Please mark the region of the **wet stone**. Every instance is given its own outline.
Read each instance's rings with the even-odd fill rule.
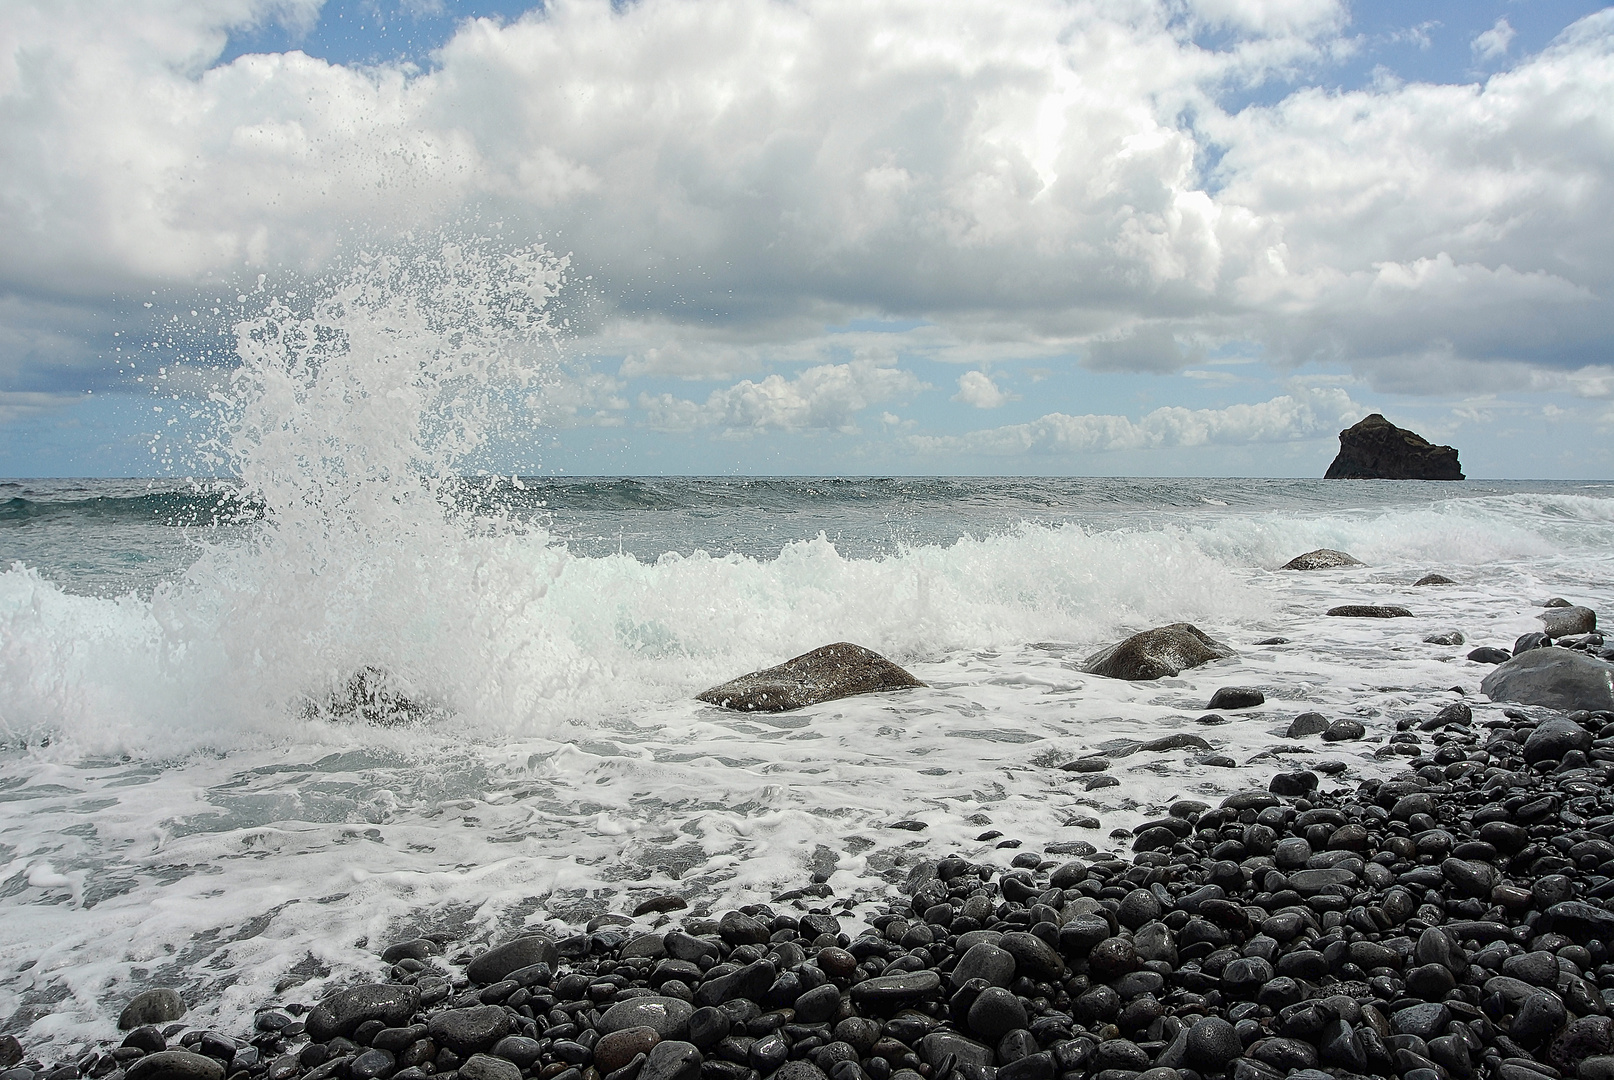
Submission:
[[[542,935],[527,935],[492,948],[473,959],[467,969],[467,976],[474,982],[486,984],[498,983],[514,971],[540,962],[554,967],[558,959],[555,943],[549,937]]]
[[[1215,692],[1206,706],[1210,710],[1235,710],[1255,707],[1265,703],[1264,693],[1257,687],[1221,687]]]
[[[145,1056],[130,1064],[125,1073],[128,1080],[225,1080],[225,1066],[214,1058],[184,1050],[167,1050]]]
[[[875,977],[852,986],[852,997],[857,1004],[873,1007],[891,1007],[924,998],[938,991],[942,985],[940,975],[931,969],[914,972]]]
[[[618,1002],[605,1011],[598,1027],[602,1035],[637,1027],[649,1028],[661,1039],[683,1039],[688,1033],[688,1023],[695,1010],[692,1004],[677,998],[664,996],[642,996]]]
[[[509,1033],[510,1023],[509,1015],[501,1006],[481,1006],[468,1008],[450,1009],[432,1015],[427,1022],[429,1035],[436,1042],[463,1056],[488,1048]]]
[[[521,1080],[521,1070],[513,1063],[501,1058],[485,1054],[474,1054],[459,1066],[458,1075],[463,1080]]]
[[[970,945],[958,962],[951,976],[952,983],[955,988],[972,979],[982,979],[991,985],[1007,987],[1012,980],[1015,972],[1016,963],[1014,955],[983,940]]]
[[[125,1031],[150,1024],[163,1024],[180,1019],[186,1013],[186,1007],[178,992],[169,988],[153,988],[136,995],[125,1007],[119,1016],[118,1028]]]

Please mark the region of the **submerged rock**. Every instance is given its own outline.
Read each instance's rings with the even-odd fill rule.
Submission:
[[[1429,573],[1413,583],[1415,587],[1420,586],[1451,585],[1456,583],[1454,580],[1440,573]]]
[[[1404,607],[1396,605],[1341,605],[1327,610],[1326,615],[1336,617],[1365,618],[1384,618],[1411,617],[1412,613]]]
[[[841,642],[816,649],[772,668],[750,673],[700,693],[697,700],[741,711],[777,712],[861,694],[925,686],[908,672],[873,651],[851,643]]]
[[[1344,551],[1323,548],[1311,551],[1296,557],[1280,568],[1286,570],[1313,570],[1366,565]]]
[[[1436,446],[1412,431],[1394,426],[1382,414],[1374,413],[1339,434],[1341,450],[1324,475],[1328,479],[1393,479],[1464,480],[1456,450],[1449,446]]]
[[[307,701],[303,710],[308,719],[319,717],[336,721],[365,723],[381,726],[398,726],[425,720],[431,716],[433,708],[394,674],[375,666],[364,666],[355,671],[341,688],[333,691],[320,701]]]
[[[1614,710],[1614,665],[1565,648],[1547,647],[1528,650],[1502,663],[1482,680],[1481,690],[1493,700],[1540,706],[1566,711],[1581,710]]]
[[[1174,676],[1184,669],[1196,667],[1212,660],[1228,658],[1237,654],[1230,647],[1209,637],[1190,624],[1176,623],[1138,633],[1089,657],[1080,667],[1085,672],[1112,678],[1140,681]]]

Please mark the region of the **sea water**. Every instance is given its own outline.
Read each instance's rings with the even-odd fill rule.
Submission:
[[[537,249],[514,259],[452,252],[359,267],[304,307],[275,299],[242,325],[235,387],[212,404],[219,481],[7,481],[0,490],[0,868],[0,1026],[47,1058],[112,1034],[119,1006],[143,987],[175,985],[192,1005],[191,1022],[236,1030],[266,1001],[315,1001],[328,985],[381,974],[380,947],[428,931],[481,942],[530,927],[560,931],[674,892],[699,914],[813,887],[849,927],[920,862],[953,852],[999,864],[1027,851],[1128,850],[1127,830],[1183,797],[1212,801],[1293,768],[1332,761],[1331,786],[1389,774],[1405,760],[1378,754],[1399,721],[1462,699],[1487,712],[1471,647],[1512,644],[1554,596],[1614,611],[1614,484],[967,478],[515,478],[478,475],[478,456],[542,389],[552,354],[546,310],[562,268]],[[927,685],[774,715],[734,714],[693,700],[707,686],[838,640],[867,645],[905,666]],[[1151,683],[1111,681],[1082,672],[1084,658],[1130,632],[1175,621],[1193,622],[1239,655]],[[1333,744],[1283,737],[1294,715],[1311,710],[1364,723],[1364,741]],[[1267,703],[1202,725],[1211,693],[1223,685],[1259,686]],[[1280,570],[1289,558],[1320,546],[1348,550],[1366,565],[1311,573]],[[1106,751],[1115,785],[1093,788],[1058,764]],[[1353,620],[1324,615],[1334,604],[1404,604],[1412,618]],[[1135,751],[1138,742],[1184,731],[1211,748]],[[391,711],[351,708],[355,674]],[[1466,635],[1462,647],[1424,641],[1449,629]],[[1431,570],[1457,583],[1414,587]]]

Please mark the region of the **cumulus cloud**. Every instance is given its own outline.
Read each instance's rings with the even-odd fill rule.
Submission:
[[[1479,60],[1493,60],[1506,55],[1516,32],[1505,17],[1497,19],[1491,28],[1475,36],[1471,43],[1472,52]]]
[[[1235,405],[1220,409],[1157,408],[1135,421],[1123,415],[1051,413],[1031,422],[977,431],[960,436],[912,436],[910,441],[916,449],[930,454],[1067,455],[1111,451],[1295,441],[1333,433],[1341,425],[1359,417],[1363,409],[1340,387],[1315,389],[1300,388],[1264,402]]]
[[[758,382],[746,379],[728,388],[713,391],[703,404],[668,394],[640,396],[639,406],[646,411],[649,426],[665,431],[690,431],[699,428],[718,428],[738,434],[775,430],[796,431],[819,429],[846,432],[856,431],[855,415],[873,405],[925,389],[925,384],[911,373],[861,358],[848,363],[811,367],[793,379],[774,374]],[[890,413],[882,415],[881,423],[893,423]]]
[[[1111,5],[1032,0],[1004,7],[965,0],[638,0],[557,0],[512,21],[468,20],[424,67],[343,67],[293,51],[216,63],[231,31],[273,19],[308,22],[319,0],[15,0],[0,16],[0,295],[58,313],[27,332],[74,347],[9,353],[5,377],[19,390],[98,352],[85,311],[135,293],[205,291],[242,276],[315,271],[337,250],[448,222],[519,237],[559,236],[595,302],[575,324],[585,352],[620,346],[620,377],[771,378],[824,353],[823,327],[869,316],[924,322],[941,351],[1078,357],[1096,370],[1179,371],[1202,345],[1245,340],[1282,363],[1339,362],[1388,381],[1431,358],[1574,371],[1605,358],[1614,339],[1614,217],[1602,211],[1614,198],[1614,9],[1582,18],[1549,47],[1476,85],[1387,84],[1349,93],[1302,87],[1271,105],[1228,111],[1225,92],[1298,77],[1350,49],[1347,6],[1338,0],[1160,0]],[[1505,19],[1474,41],[1476,56],[1511,45]],[[0,339],[20,332],[0,303]]]
[[[1008,394],[997,386],[990,376],[981,371],[973,370],[961,375],[958,380],[959,392],[951,399],[981,409],[991,409],[1000,407],[1010,401],[1018,399],[1018,395]]]

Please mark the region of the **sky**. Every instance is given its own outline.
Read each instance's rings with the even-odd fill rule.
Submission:
[[[494,465],[505,472],[582,474],[1000,474],[1321,476],[1343,428],[1373,411],[1459,450],[1470,477],[1610,479],[1614,461],[1614,8],[1562,0],[1402,3],[1313,0],[561,0],[547,4],[394,0],[11,0],[0,6],[0,476],[140,476],[205,468],[183,448],[209,436],[188,405],[229,390],[234,326],[266,298],[314,288],[357,260],[436,236],[470,236],[567,257],[558,366]]]

